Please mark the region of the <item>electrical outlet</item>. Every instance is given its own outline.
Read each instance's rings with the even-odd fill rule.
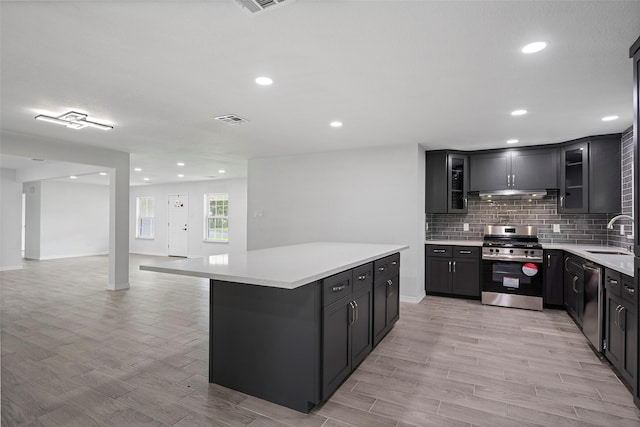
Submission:
[[[553,232],[558,233],[560,232],[560,224],[553,224]]]
[[[467,223],[463,223],[463,231],[469,231],[469,224]]]
[[[620,235],[625,235],[625,229],[624,224],[620,224]]]

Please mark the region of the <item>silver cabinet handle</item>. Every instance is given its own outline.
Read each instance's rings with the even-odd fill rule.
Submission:
[[[394,264],[394,266],[398,264],[398,262],[397,261],[393,261],[392,264],[393,266]]]
[[[618,281],[617,280],[609,279],[609,283],[613,285],[618,285]]]
[[[547,258],[547,267],[550,268],[551,268],[551,255],[548,255]]]
[[[578,290],[576,288],[576,283],[578,279],[578,276],[574,276],[572,280],[572,286],[574,293],[578,293]]]
[[[388,281],[387,279],[387,283],[390,287],[391,286],[393,285],[393,281],[389,279]]]
[[[512,176],[512,186],[515,187],[516,185],[516,178],[515,180],[516,175],[514,173]]]
[[[507,175],[507,186],[510,187],[511,185],[511,179],[510,175]]]
[[[358,280],[363,281],[361,280],[365,280],[369,277],[369,273],[368,272],[363,275],[359,275],[358,277]]]
[[[354,324],[355,322],[355,315],[356,317],[355,311],[355,307],[353,303],[354,302],[349,302],[349,304],[351,308],[352,313],[352,317],[350,322],[349,324],[350,326]]]
[[[466,198],[463,198],[464,208],[466,209],[468,206],[468,198],[464,197]]]
[[[564,265],[565,263],[565,271],[569,272],[567,271],[570,271],[568,269],[568,265],[567,265],[570,258],[568,257],[566,257],[565,260]]]
[[[470,254],[473,252],[469,250],[461,250],[460,249],[459,254]]]
[[[621,306],[619,305],[618,305],[615,310],[616,314],[615,313],[614,323],[617,327],[621,327],[619,325],[619,310]]]
[[[626,322],[624,321],[624,317],[622,316],[623,312],[627,309],[623,306],[621,306],[620,309],[619,314],[620,318],[619,323],[620,329],[624,331],[626,328]]]
[[[385,267],[380,267],[379,266],[378,271],[384,271],[386,269],[386,265]]]
[[[635,288],[632,288],[626,285],[624,285],[624,288],[626,292],[633,295],[634,293],[635,295]]]
[[[451,273],[452,271],[452,263],[450,260],[448,263],[448,272]]]
[[[456,271],[456,261],[453,261],[453,273],[457,272]]]
[[[560,206],[563,207],[564,207],[564,196],[561,196],[560,199]]]
[[[354,299],[353,304],[355,308],[355,318],[354,323],[357,323],[359,318],[359,311],[358,306],[356,301]]]
[[[337,286],[332,287],[332,291],[335,292],[339,292],[345,289],[346,288],[346,284],[341,284],[343,285]]]
[[[433,253],[445,253],[446,251],[447,250],[441,249],[433,249]]]

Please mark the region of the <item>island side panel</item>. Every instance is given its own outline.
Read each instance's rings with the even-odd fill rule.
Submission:
[[[209,381],[236,390],[306,413],[320,400],[320,383],[321,290],[319,281],[292,290],[221,281],[210,280],[210,328]]]

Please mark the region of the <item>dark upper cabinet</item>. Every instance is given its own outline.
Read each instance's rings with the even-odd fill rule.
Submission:
[[[614,134],[585,138],[568,144],[562,147],[560,153],[560,189],[558,203],[558,210],[562,213],[617,213],[621,211],[621,134]]]
[[[638,189],[640,185],[640,156],[637,149],[639,140],[640,126],[640,36],[630,48],[630,57],[632,58],[633,78],[633,129],[634,165],[634,174],[633,178],[634,190],[633,200],[634,208],[634,212],[640,213],[640,199]],[[635,246],[634,251],[636,256],[640,256],[640,232],[635,232]],[[640,381],[634,393],[634,397],[640,405]],[[634,222],[634,230],[637,230],[640,225],[640,215],[636,215]],[[635,277],[638,278],[637,274]]]
[[[426,213],[463,213],[467,212],[467,193],[469,185],[468,160],[468,156],[464,154],[451,153],[445,152],[426,152],[426,190],[425,209]]]
[[[470,164],[470,191],[521,190],[540,190],[558,187],[557,172],[557,149],[523,149],[521,150],[499,150],[491,152],[485,152],[471,155]]]
[[[556,306],[562,306],[564,302],[563,284],[564,278],[563,270],[564,252],[561,250],[544,250],[544,265],[543,269],[544,273],[543,280],[544,280],[543,289],[543,300],[545,305]]]

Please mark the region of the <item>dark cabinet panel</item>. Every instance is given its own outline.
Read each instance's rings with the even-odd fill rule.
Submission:
[[[397,321],[399,317],[399,279],[400,263],[399,254],[395,254],[378,260],[374,264],[373,305],[373,346],[377,345],[391,329]]]
[[[427,294],[446,294],[473,297],[480,297],[480,261],[481,251],[479,247],[426,245],[425,278],[425,290]]]
[[[636,376],[637,369],[638,341],[638,326],[637,311],[634,305],[629,305],[625,303],[623,311],[621,316],[624,320],[624,356],[623,363],[621,367],[623,374],[627,376],[629,383],[633,383]]]
[[[564,304],[563,281],[564,278],[563,269],[564,252],[560,250],[544,250],[544,273],[543,296],[544,305],[557,306],[561,306]]]
[[[560,172],[560,188],[558,204],[558,210],[562,213],[617,213],[621,211],[621,141],[620,134],[615,134],[585,138],[577,142],[565,146],[561,149]]]
[[[606,311],[605,334],[606,345],[605,356],[615,367],[621,366],[623,362],[624,338],[624,333],[619,324],[620,312],[621,307],[616,298],[610,297],[606,297]]]
[[[350,295],[326,307],[323,312],[323,396],[326,397],[330,396],[351,372],[351,332],[350,325],[352,321],[353,311],[350,302]]]
[[[434,151],[436,152],[426,152],[426,185],[425,212],[430,213],[463,213],[467,212],[467,194],[469,186],[468,159],[468,155],[462,154]]]
[[[386,313],[387,324],[391,324],[398,320],[399,316],[399,279],[396,275],[391,277],[386,280],[387,289],[387,293],[386,298],[387,302]]]
[[[584,271],[582,266],[586,260],[573,255],[566,255],[564,263],[565,272],[564,273],[564,303],[567,310],[577,323],[582,326],[583,313],[584,309]]]
[[[498,151],[490,153],[472,154],[470,161],[470,191],[499,190],[510,189],[510,176],[511,166],[510,153],[507,151]]]
[[[352,367],[355,369],[366,357],[371,351],[373,346],[372,335],[372,324],[370,320],[372,313],[372,289],[370,285],[369,288],[363,291],[358,295],[354,295],[355,312],[356,316],[353,322],[351,330],[352,338],[351,353],[352,351]]]
[[[512,152],[512,166],[511,171],[512,179],[511,186],[515,189],[532,190],[558,188],[557,169],[557,150],[543,149],[545,150],[518,150]]]

